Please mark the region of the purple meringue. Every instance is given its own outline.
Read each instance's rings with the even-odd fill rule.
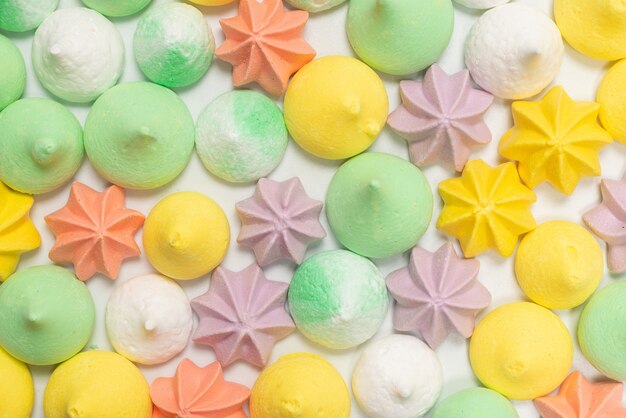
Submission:
[[[259,265],[265,266],[279,259],[289,259],[298,264],[302,263],[308,244],[326,237],[326,232],[320,222],[319,218],[323,203],[308,197],[299,179],[295,177],[282,182],[278,182],[264,178],[260,179],[253,196],[236,204],[236,209],[242,225],[237,241],[242,245],[252,248],[254,252]]]
[[[493,95],[472,87],[472,80],[468,69],[450,76],[435,64],[430,67],[422,81],[401,81],[400,85],[402,104],[389,115],[387,123],[394,131],[408,142],[411,161],[418,166],[427,165],[440,161],[454,165],[456,171],[462,171],[469,158],[471,148],[491,142],[492,134],[483,119],[485,113],[493,101]]]
[[[614,273],[618,273],[626,271],[626,175],[623,180],[602,180],[601,184],[602,202],[599,206],[591,210],[584,215],[584,221],[594,233],[607,242],[608,248],[608,266],[610,271]]]
[[[393,318],[394,328],[399,331],[408,332],[418,331],[429,347],[436,348],[448,335],[452,330],[468,339],[473,333],[476,315],[491,303],[491,294],[477,279],[479,264],[478,260],[461,258],[455,253],[452,243],[446,243],[433,254],[419,247],[412,248],[409,266],[392,272],[387,278],[387,287],[396,301]]]
[[[211,346],[214,350],[219,362],[225,367],[240,359],[261,368],[265,366],[275,343],[295,330],[295,324],[285,308],[288,287],[287,283],[268,280],[261,269],[256,263],[239,272],[235,272],[219,267],[213,273],[209,290],[204,294],[192,300],[191,305],[199,318],[199,324],[192,338],[195,342]]]

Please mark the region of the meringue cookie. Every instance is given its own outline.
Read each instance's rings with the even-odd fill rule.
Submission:
[[[288,143],[288,135],[281,109],[271,99],[257,92],[249,90],[236,90],[221,95],[204,108],[198,117],[196,129],[196,149],[205,168],[217,177],[230,182],[239,183],[252,182],[271,173],[282,162]]]
[[[0,57],[3,57],[0,61],[0,112],[9,105],[19,99],[22,95],[25,87],[26,79],[26,70],[24,60],[20,51],[10,39],[4,36],[0,35]]]
[[[626,58],[612,65],[605,75],[598,88],[597,93],[596,100],[600,107],[599,118],[602,125],[611,135],[617,141],[626,146]]]
[[[346,248],[358,254],[372,258],[383,258],[399,254],[411,248],[422,236],[430,224],[433,206],[433,196],[427,180],[420,169],[403,159],[387,154],[370,152],[355,157],[345,163],[338,169],[329,186],[326,199],[326,212],[330,226],[335,236]]]
[[[290,418],[313,418],[317,417],[340,418],[349,418],[351,402],[347,387],[341,376],[330,363],[317,355],[305,353],[294,353],[282,357],[263,371],[253,386],[250,401],[251,418],[275,418],[279,417]]]
[[[467,38],[465,46],[465,62],[474,80],[484,89],[498,97],[506,99],[523,99],[537,94],[550,84],[559,71],[564,55],[564,45],[556,24],[540,11],[517,2],[496,7],[483,14],[473,26]]]
[[[335,349],[344,349],[354,347],[370,339],[378,330],[386,314],[388,306],[388,296],[383,277],[376,266],[367,259],[345,250],[336,250],[319,253],[307,259],[296,271],[290,284],[288,296],[289,310],[299,331],[309,339],[323,346]]]
[[[5,157],[0,165],[0,180],[15,190],[25,193],[38,194],[49,192],[58,188],[72,178],[81,165],[84,154],[82,127],[74,115],[62,105],[52,100],[39,98],[26,98],[13,103],[0,113],[0,149]]]
[[[327,10],[335,7],[347,1],[348,0],[286,0],[287,3],[296,8],[300,9],[305,10],[311,13],[315,13]]]
[[[0,347],[0,368],[2,375],[0,382],[0,418],[29,418],[34,405],[34,387],[31,373],[27,365],[9,355],[9,354]]]
[[[45,418],[152,418],[152,408],[148,384],[139,369],[126,359],[118,354],[105,351],[93,350],[78,354],[55,369],[50,378],[45,389],[43,404]]]
[[[115,287],[109,298],[106,309],[106,329],[110,341],[116,351],[133,362],[150,365],[162,363],[170,359],[184,349],[188,342],[193,322],[191,307],[185,292],[173,281],[157,274],[149,274],[130,279]]]
[[[443,375],[441,365],[434,351],[417,338],[406,335],[392,335],[368,345],[361,353],[352,376],[352,387],[355,398],[363,411],[371,418],[418,418],[426,414],[433,406],[437,400],[443,385]]]
[[[212,62],[215,43],[211,29],[201,12],[194,7],[181,3],[165,3],[156,6],[144,14],[138,22],[133,41],[135,58],[142,72],[152,81],[167,87],[181,87],[190,85],[202,78],[209,68]]]
[[[97,11],[105,16],[118,17],[128,16],[136,13],[145,8],[152,0],[81,0],[86,6]]]
[[[186,167],[193,151],[195,135],[193,119],[184,102],[171,90],[155,84],[144,82],[133,82],[121,84],[110,89],[96,101],[89,112],[85,124],[85,149],[91,162],[100,175],[111,182],[126,188],[145,190],[160,187],[174,180]]]
[[[24,32],[32,30],[38,27],[51,13],[55,11],[59,3],[59,0],[2,0],[0,11],[0,29],[12,32]]]
[[[37,266],[21,270],[13,274],[0,288],[0,346],[14,357],[29,364],[38,365],[52,365],[64,361],[78,353],[90,339],[94,328],[95,314],[94,302],[86,286],[67,270],[57,266]]]
[[[463,390],[449,396],[437,405],[433,412],[432,418],[520,418],[515,408],[509,400],[497,392],[489,389],[477,387]]]
[[[488,9],[508,3],[511,0],[455,0],[456,3],[472,9]]]
[[[447,47],[452,35],[454,23],[454,12],[451,0],[350,0],[347,21],[347,31],[350,43],[359,57],[374,69],[393,75],[404,75],[420,71],[434,63]]]
[[[56,96],[69,102],[82,103],[91,102],[115,84],[121,75],[124,67],[124,45],[120,34],[112,23],[97,12],[86,8],[69,8],[58,10],[50,15],[37,30],[33,42],[32,57],[34,69],[37,77],[45,88]]]

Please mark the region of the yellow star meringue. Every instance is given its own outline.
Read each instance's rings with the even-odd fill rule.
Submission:
[[[581,178],[601,175],[601,170],[598,155],[601,148],[613,141],[609,133],[600,126],[597,119],[600,105],[594,102],[574,102],[561,87],[553,87],[539,102],[518,101],[513,103],[512,108],[515,126],[502,137],[499,146],[499,153],[504,157],[519,162],[518,169],[523,181],[532,188],[547,180],[558,190],[571,195]]]
[[[8,276],[14,272],[19,262],[20,255],[25,252],[32,250],[40,246],[41,240],[39,233],[29,218],[29,212],[34,200],[32,196],[14,191],[0,182],[0,282],[4,281]]]
[[[473,257],[490,249],[495,249],[504,257],[509,257],[515,249],[519,236],[535,228],[536,222],[529,208],[536,200],[535,193],[521,182],[514,164],[509,162],[492,168],[480,159],[468,162],[460,178],[447,179],[439,184],[439,191],[444,202],[444,206],[436,228],[459,239],[465,257]]]

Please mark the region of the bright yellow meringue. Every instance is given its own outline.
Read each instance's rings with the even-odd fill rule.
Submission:
[[[626,59],[618,62],[613,65],[606,74],[598,89],[596,100],[601,105],[599,116],[602,126],[619,142],[626,145]]]
[[[32,410],[34,401],[34,389],[33,382],[29,368],[25,364],[14,358],[0,348],[0,418],[28,418]]]
[[[499,151],[502,156],[512,160],[519,161],[518,168],[520,176],[529,187],[533,188],[546,180],[558,190],[571,195],[581,178],[601,175],[598,153],[603,147],[614,140],[597,122],[600,107],[597,103],[573,101],[560,86],[555,86],[538,102],[517,101],[513,103],[512,108],[515,126],[502,137],[499,146]]]
[[[41,239],[39,234],[34,225],[29,218],[29,212],[34,200],[32,196],[14,191],[0,181],[0,282],[3,281],[14,272],[19,262],[21,254],[39,247],[41,243]]]

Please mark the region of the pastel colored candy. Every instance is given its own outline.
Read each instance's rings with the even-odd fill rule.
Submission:
[[[386,279],[388,289],[396,301],[394,308],[393,323],[396,330],[403,332],[418,332],[427,344],[434,349],[445,340],[450,333],[455,332],[468,339],[472,334],[476,315],[491,303],[491,294],[477,279],[479,268],[479,260],[463,259],[457,255],[452,244],[448,242],[433,253],[418,247],[413,248],[408,266],[392,272]]]
[[[209,68],[212,62],[215,43],[211,29],[201,12],[194,7],[181,3],[167,3],[157,5],[144,14],[138,22],[133,41],[135,58],[142,72],[153,82],[169,87],[182,87],[190,85],[202,78]]]
[[[66,418],[70,417],[83,418],[91,417],[106,418],[152,418],[152,404],[150,398],[148,384],[140,371],[130,361],[115,353],[105,351],[93,350],[79,354],[57,367],[51,375],[44,392],[43,409],[46,418]]]
[[[498,97],[506,99],[522,99],[538,94],[551,83],[559,71],[564,55],[564,47],[560,32],[555,23],[547,16],[540,11],[521,2],[515,2],[496,7],[483,14],[472,27],[465,43],[465,63],[473,78],[479,86]]]
[[[435,62],[446,48],[451,38],[454,24],[454,13],[451,0],[350,0],[347,22],[347,31],[350,43],[359,57],[374,69],[394,75],[404,75],[421,71]]]
[[[233,2],[235,0],[192,0],[193,3],[205,6],[218,6],[228,4]]]
[[[257,264],[253,264],[237,272],[218,267],[211,277],[211,283],[208,291],[192,300],[191,304],[199,320],[193,339],[196,343],[212,346],[218,360],[225,368],[239,359],[260,368],[265,367],[275,344],[295,330],[295,326],[286,308],[288,283],[268,280],[261,269]]]
[[[3,58],[0,61],[0,112],[9,105],[19,99],[22,95],[25,87],[26,79],[26,72],[24,60],[20,51],[10,39],[4,36],[0,35],[0,56]],[[0,9],[0,16],[2,12]]]
[[[470,388],[455,393],[442,400],[433,411],[433,418],[519,418],[517,411],[509,400],[497,392],[486,388]]]
[[[58,188],[72,178],[81,165],[84,154],[82,129],[76,117],[64,106],[52,100],[37,98],[26,98],[13,103],[0,113],[0,149],[2,149],[3,159],[0,169],[0,179],[10,187],[23,193],[38,194],[49,192]]]
[[[253,387],[250,402],[250,408],[251,418],[302,417],[321,417],[346,418],[350,417],[350,409],[351,405],[349,392],[341,376],[331,364],[317,355],[305,353],[295,353],[281,357],[261,373]]]
[[[377,267],[367,259],[345,250],[336,250],[319,253],[305,260],[296,271],[290,284],[288,298],[289,310],[299,331],[309,339],[323,346],[335,349],[344,349],[354,347],[370,339],[378,330],[386,314],[388,306],[388,296],[383,278]]]
[[[585,357],[599,370],[608,377],[620,381],[626,381],[626,339],[626,312],[624,308],[624,301],[626,297],[626,281],[620,281],[611,284],[602,289],[593,296],[582,312],[578,326],[578,341]]]
[[[611,61],[626,57],[626,7],[622,2],[589,0],[579,0],[574,3],[564,0],[554,0],[554,13],[556,22],[564,38],[574,49],[583,54],[596,59]]]
[[[331,181],[326,198],[326,212],[330,226],[335,236],[346,248],[365,257],[382,258],[399,254],[413,247],[425,232],[430,224],[433,206],[433,196],[426,178],[419,169],[405,160],[388,154],[378,153],[365,153],[346,162],[338,170]]]
[[[88,280],[98,272],[113,280],[118,277],[121,265],[126,258],[139,256],[141,251],[134,238],[137,231],[143,224],[145,217],[139,212],[124,207],[124,190],[116,186],[111,186],[103,192],[98,192],[79,182],[75,182],[72,186],[67,204],[62,208],[46,216],[45,221],[57,238],[48,255],[52,261],[59,264],[66,263],[73,264],[76,275],[82,281]]]
[[[109,0],[81,0],[86,6],[97,11],[105,16],[118,17],[128,16],[137,13],[146,7],[152,0],[117,0],[113,1]]]
[[[226,40],[215,52],[218,58],[233,65],[233,85],[238,87],[255,82],[272,95],[279,96],[285,92],[290,77],[316,55],[315,50],[303,39],[303,31],[308,18],[308,12],[286,10],[281,0],[239,0],[239,15],[219,20]]]
[[[369,418],[416,418],[424,416],[436,402],[443,385],[443,374],[440,362],[435,352],[420,340],[412,336],[394,334],[369,345],[363,350],[356,364],[352,377],[352,388],[356,401]]]
[[[205,168],[218,177],[226,181],[238,183],[252,182],[271,173],[282,162],[288,143],[288,135],[281,110],[273,101],[260,93],[249,90],[227,92],[211,102],[199,115],[196,128],[196,149]]]
[[[625,384],[614,382],[603,382],[593,383],[586,379],[579,371],[571,373],[561,386],[558,395],[534,399],[534,403],[543,418],[579,418],[592,417],[621,418],[626,417],[626,409],[621,402]]]
[[[32,196],[17,192],[9,188],[0,181],[0,201],[2,204],[0,207],[0,283],[5,280],[16,270],[22,253],[33,250],[39,247],[41,243],[41,237],[35,226],[29,217],[29,213],[34,201]]]
[[[433,64],[426,73],[422,81],[405,80],[400,82],[401,105],[389,115],[387,123],[398,135],[407,140],[411,162],[419,166],[427,165],[441,161],[453,166],[457,171],[462,171],[469,157],[471,149],[491,142],[492,135],[489,128],[483,119],[485,113],[493,102],[493,95],[473,87],[469,71],[465,70],[452,75],[445,73],[437,64]]]
[[[626,60],[621,60],[611,66],[598,87],[596,100],[600,105],[599,119],[602,125],[611,135],[616,140],[622,144],[626,144]]]
[[[150,212],[145,222],[143,234],[143,245],[148,259],[155,269],[167,276],[182,280],[194,279],[208,273],[220,264],[226,253],[230,239],[230,227],[225,214],[220,206],[214,201],[201,193],[193,192],[179,192],[168,196],[160,201]]]
[[[119,85],[109,90],[94,103],[85,121],[85,149],[91,162],[100,175],[112,183],[131,189],[153,189],[169,183],[179,175],[187,165],[193,151],[195,134],[192,117],[184,102],[172,91],[156,84],[144,82],[133,82]]]
[[[67,270],[56,266],[37,266],[21,270],[12,275],[0,288],[0,346],[14,357],[24,362],[35,365],[52,365],[64,361],[78,353],[90,339],[94,328],[95,312],[93,300],[86,286]]]
[[[45,88],[57,97],[70,102],[85,103],[91,102],[115,84],[122,74],[124,66],[124,46],[120,33],[112,23],[96,11],[85,8],[65,8],[52,13],[39,27],[35,34],[31,55],[36,76]]]
[[[466,7],[474,9],[487,9],[495,7],[509,2],[511,0],[455,0],[455,2]]]
[[[514,126],[503,135],[498,148],[499,153],[507,159],[518,161],[518,170],[521,178],[532,189],[546,180],[562,193],[571,194],[583,177],[593,177],[601,174],[599,155],[600,150],[614,140],[597,122],[600,107],[597,103],[576,101],[572,100],[560,85],[551,89],[539,102],[516,101],[512,106]]]
[[[582,226],[567,221],[552,221],[540,225],[521,240],[515,259],[515,271],[518,283],[524,292],[532,301],[547,308],[560,310],[573,308],[585,302],[597,288],[603,276],[604,266],[602,251],[595,238]]]
[[[0,9],[0,29],[12,32],[24,32],[32,30],[38,27],[51,13],[55,11],[59,3],[59,0],[3,0]]]
[[[313,13],[324,11],[335,7],[347,1],[348,0],[286,0],[287,3],[294,7]]]
[[[252,248],[254,252],[259,265],[264,266],[281,259],[288,259],[299,265],[304,258],[308,245],[325,237],[326,232],[319,219],[323,204],[322,202],[312,199],[307,195],[299,178],[295,177],[282,182],[278,182],[264,178],[259,180],[253,196],[236,204],[236,210],[241,222],[241,229],[236,241],[241,245]]]
[[[500,306],[486,315],[478,324],[470,341],[469,354],[472,368],[477,377],[485,386],[502,394],[510,399],[519,400],[528,400],[545,395],[556,389],[565,378],[571,367],[573,358],[573,343],[569,332],[559,317],[544,307],[528,302],[517,302]]]
[[[284,104],[285,121],[290,134],[304,150],[320,158],[333,159],[342,159],[351,157],[364,151],[375,141],[385,124],[388,111],[388,97],[382,80],[374,71],[360,61],[350,57],[340,56],[328,56],[316,60],[306,65],[294,76],[285,95]]]
[[[0,418],[29,418],[34,404],[34,387],[31,373],[27,365],[9,355],[9,354],[0,347],[0,369],[2,376],[0,380]]]
[[[515,165],[511,161],[492,168],[481,160],[473,160],[467,163],[460,177],[444,180],[439,185],[439,191],[444,203],[444,206],[437,224],[438,229],[459,239],[465,257],[472,257],[493,248],[503,257],[509,257],[514,252],[519,236],[536,228],[536,223],[530,207],[536,200],[536,194],[521,182]]]
[[[150,387],[150,393],[154,407],[152,418],[176,418],[187,415],[197,418],[246,418],[243,407],[250,395],[250,389],[243,385],[225,380],[220,363],[214,362],[204,367],[199,367],[186,357],[178,365],[175,376],[171,378],[158,377]]]
[[[133,362],[148,365],[158,364],[168,361],[187,346],[193,323],[191,308],[185,292],[173,281],[157,274],[147,274],[124,281],[114,288],[107,302],[105,320],[107,333],[109,340],[116,351]]]

